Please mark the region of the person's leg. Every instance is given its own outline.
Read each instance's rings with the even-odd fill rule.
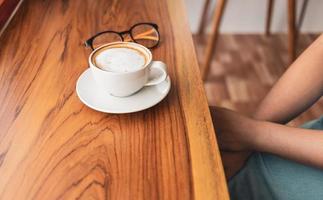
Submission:
[[[321,200],[323,195],[323,171],[319,169],[288,160],[275,155],[266,153],[257,153],[259,152],[253,154],[247,162],[245,167],[235,176],[230,179],[228,184],[230,193],[231,199],[238,200],[242,199],[255,200],[261,199],[266,200],[272,199],[276,200],[302,200],[306,199],[317,200]]]

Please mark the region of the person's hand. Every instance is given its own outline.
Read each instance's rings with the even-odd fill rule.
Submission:
[[[251,119],[235,112],[223,108],[215,107],[210,107],[211,112],[214,126],[216,130],[216,134],[218,143],[221,150],[221,155],[224,167],[225,172],[227,179],[229,179],[240,170],[245,163],[248,158],[251,154],[253,149],[251,144],[256,138],[251,134],[257,133],[256,126],[258,126],[256,120]]]
[[[216,134],[220,149],[226,151],[252,151],[252,145],[253,141],[258,136],[254,134],[258,131],[255,131],[257,126],[257,121],[227,109],[216,107],[210,107],[212,117],[214,126],[216,130]]]

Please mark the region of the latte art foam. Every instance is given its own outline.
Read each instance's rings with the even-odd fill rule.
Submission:
[[[110,48],[102,49],[94,58],[94,59],[96,66],[106,71],[117,72],[128,72],[135,71],[145,66],[146,62],[145,55],[144,57],[143,53],[138,50],[132,48],[122,47],[114,47]]]

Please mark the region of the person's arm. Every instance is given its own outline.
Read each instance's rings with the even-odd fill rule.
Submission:
[[[268,137],[276,141],[267,141],[259,140],[258,145],[248,145],[246,134],[251,130],[257,129],[258,134],[262,134],[264,127],[254,125],[256,120],[242,117],[238,114],[233,114],[229,111],[214,107],[210,107],[212,116],[217,133],[218,141],[222,152],[231,151],[235,154],[239,154],[242,158],[238,160],[241,166],[253,150],[264,151],[277,154],[294,160],[319,166],[323,162],[323,158],[319,157],[312,162],[318,151],[323,155],[322,149],[323,145],[321,138],[317,133],[312,136],[306,136],[303,142],[303,134],[289,135],[294,133],[305,132],[307,135],[314,132],[302,129],[292,130],[288,127],[282,128],[277,124],[265,123],[265,125],[271,127],[264,132],[271,134],[265,134],[260,137]],[[288,69],[277,82],[260,104],[253,116],[256,119],[284,124],[303,112],[321,97],[323,93],[323,34],[288,68]],[[229,162],[228,165],[229,177],[237,171],[236,165],[231,167]],[[318,149],[310,146],[311,140],[314,140],[314,144],[322,144]],[[273,135],[273,129],[283,133],[280,135]],[[258,136],[254,132],[252,138]],[[254,149],[252,146],[259,147]],[[259,143],[265,143],[260,146]],[[323,134],[321,130],[320,134]]]
[[[319,130],[312,130],[299,128],[295,128],[273,123],[269,122],[257,121],[255,127],[250,137],[255,138],[250,141],[250,148],[254,149],[257,151],[271,153],[292,160],[305,164],[317,167],[323,169],[323,131]]]
[[[322,96],[323,92],[323,35],[322,35],[294,62],[277,82],[260,104],[253,116],[256,119],[274,122],[283,124],[288,122],[306,110]]]
[[[323,169],[323,130],[311,130],[299,128],[295,128],[270,122],[257,120],[250,118],[226,109],[215,107],[211,107],[212,115],[217,132],[217,136],[220,148],[225,151],[230,151],[239,152],[253,150],[255,151],[271,153],[279,156]]]

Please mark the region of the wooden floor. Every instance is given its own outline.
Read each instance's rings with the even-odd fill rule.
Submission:
[[[284,72],[288,68],[287,39],[287,35],[273,35],[268,37],[261,35],[220,35],[218,45],[215,55],[212,60],[211,67],[205,86],[210,105],[216,105],[232,109],[248,115],[252,113],[261,100],[271,88],[275,82]],[[306,121],[316,118],[323,114],[323,98],[319,102],[296,119],[289,123],[291,125],[298,126]],[[298,50],[298,55],[319,35],[304,34],[299,37]],[[193,36],[200,65],[203,58],[204,46],[206,42],[206,38],[201,38]]]

